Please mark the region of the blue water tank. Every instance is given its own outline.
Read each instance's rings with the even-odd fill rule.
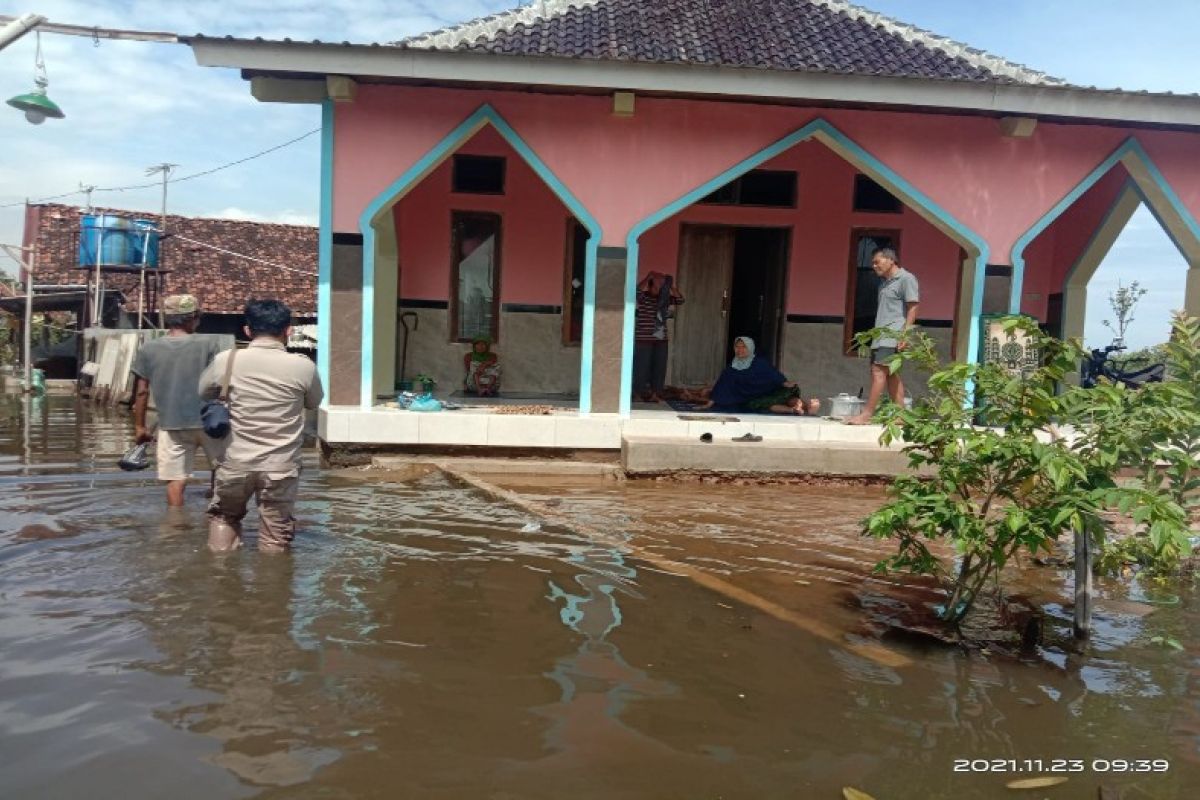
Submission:
[[[81,219],[81,229],[79,243],[79,266],[140,266],[144,262],[149,269],[158,266],[159,238],[153,222],[145,220],[134,220],[114,215],[84,215]]]

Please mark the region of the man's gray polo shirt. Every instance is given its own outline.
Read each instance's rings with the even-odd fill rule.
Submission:
[[[132,365],[132,372],[148,382],[158,416],[158,427],[163,430],[179,430],[198,429],[202,427],[200,412],[203,404],[196,387],[199,377],[222,349],[221,340],[216,336],[190,334],[186,335],[169,335],[147,342],[140,347]]]
[[[875,327],[891,329],[898,333],[904,329],[907,315],[906,304],[919,302],[919,289],[916,277],[901,267],[890,278],[881,280],[878,292],[878,301]],[[873,348],[888,347],[896,347],[898,343],[896,337],[879,338],[872,346]]]

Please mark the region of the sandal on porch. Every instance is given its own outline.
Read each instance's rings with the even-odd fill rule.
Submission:
[[[741,436],[733,437],[732,441],[737,442],[760,442],[764,439],[762,436],[751,433],[746,433]]]

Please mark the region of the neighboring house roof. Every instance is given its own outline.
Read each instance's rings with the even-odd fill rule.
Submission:
[[[167,215],[167,233],[160,246],[160,267],[169,272],[165,279],[166,294],[187,293],[197,296],[204,311],[212,313],[241,313],[249,298],[275,298],[287,303],[296,314],[307,316],[316,314],[318,233],[316,227]],[[25,244],[37,244],[34,280],[37,285],[77,285],[87,282],[87,270],[79,268],[79,237],[84,209],[58,204],[30,205],[26,219]],[[106,284],[123,292],[136,310],[138,274],[134,273],[106,273]],[[92,213],[158,221],[160,215],[96,208]],[[233,252],[289,268],[287,270],[239,257]]]
[[[794,72],[815,72],[1049,85],[1064,85],[1062,80],[841,0],[535,0],[529,5],[395,43],[402,47],[435,50],[464,50],[513,55],[536,55],[586,59],[735,66]]]

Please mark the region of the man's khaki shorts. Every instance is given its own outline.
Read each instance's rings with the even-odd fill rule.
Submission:
[[[158,430],[156,458],[158,478],[164,481],[186,480],[194,472],[195,462],[195,454],[198,447],[203,449],[210,463],[214,468],[223,456],[229,439],[216,440],[206,435],[202,429]]]

